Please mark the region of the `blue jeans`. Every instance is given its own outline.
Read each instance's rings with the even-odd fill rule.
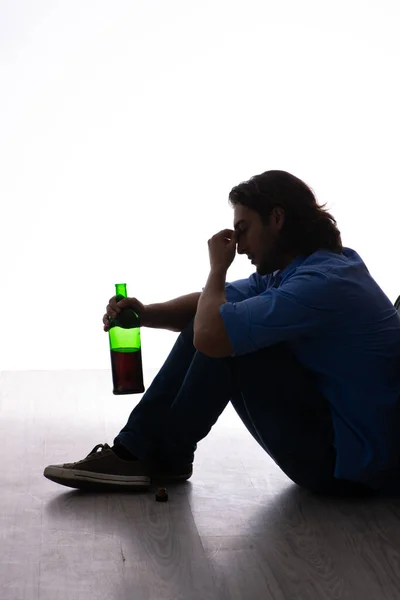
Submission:
[[[126,425],[115,439],[140,459],[158,459],[169,462],[191,463],[199,441],[206,437],[229,401],[252,436],[291,480],[302,487],[321,494],[361,496],[375,493],[372,489],[361,483],[334,478],[335,459],[334,434],[328,400],[317,390],[310,373],[306,371],[284,344],[278,344],[240,357],[210,358],[195,349],[193,345],[193,319],[178,337],[167,359],[141,400],[133,410]]]

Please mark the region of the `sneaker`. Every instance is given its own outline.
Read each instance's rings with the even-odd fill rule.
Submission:
[[[121,490],[138,491],[148,489],[152,480],[184,481],[190,478],[193,472],[192,463],[177,463],[171,464],[157,461],[126,460],[119,457],[108,444],[97,444],[86,458],[77,462],[58,465],[50,465],[45,468],[44,475],[47,479],[68,487],[89,490]]]
[[[184,481],[188,479],[192,476],[193,472],[193,467],[192,463],[166,463],[158,461],[154,461],[151,470],[151,476],[152,480],[156,480],[161,479],[171,481]]]
[[[119,458],[112,450],[108,444],[97,444],[86,458],[77,462],[58,465],[50,465],[45,468],[44,475],[48,479],[64,486],[81,489],[95,489],[144,490],[150,486],[150,466],[148,462],[138,460],[130,461]]]

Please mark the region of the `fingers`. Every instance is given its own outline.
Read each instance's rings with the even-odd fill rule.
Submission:
[[[115,296],[109,299],[109,303],[106,308],[106,312],[103,316],[104,331],[108,331],[111,327],[110,319],[116,318],[121,311],[126,308],[131,308],[139,314],[144,311],[144,306],[140,301],[135,298],[124,298],[117,302]]]
[[[217,233],[214,237],[225,237],[230,239],[234,236],[235,232],[234,230],[230,229],[224,229]]]
[[[116,296],[112,296],[114,297],[110,298],[109,303],[106,308],[106,312],[103,317],[104,331],[108,331],[111,327],[110,318],[115,318],[121,310],[116,300]]]
[[[116,298],[114,295],[109,301],[109,303],[106,308],[106,314],[111,318],[115,318],[117,315],[121,310],[121,309],[118,302],[117,304]]]
[[[209,245],[213,240],[222,239],[227,239],[231,241],[232,241],[236,240],[237,236],[237,232],[231,229],[224,229],[212,236],[213,237],[208,240]]]
[[[103,326],[104,331],[108,331],[110,328],[110,323],[109,318],[107,314],[107,313],[103,316],[103,320],[104,328]]]

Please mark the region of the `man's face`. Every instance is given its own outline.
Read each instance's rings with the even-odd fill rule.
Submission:
[[[246,254],[255,266],[259,275],[265,275],[273,272],[281,267],[282,257],[278,250],[277,241],[280,230],[283,224],[283,214],[278,210],[278,214],[271,215],[267,224],[263,223],[258,213],[240,204],[234,205],[234,228],[238,233],[237,250],[238,254]]]

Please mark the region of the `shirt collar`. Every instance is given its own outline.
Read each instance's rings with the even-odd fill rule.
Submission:
[[[273,277],[280,281],[285,277],[285,278],[289,275],[299,266],[303,263],[306,258],[305,256],[298,256],[282,270],[280,271],[279,269],[273,272]]]

